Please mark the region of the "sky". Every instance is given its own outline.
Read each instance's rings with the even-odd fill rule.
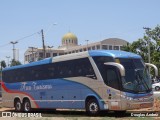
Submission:
[[[125,40],[131,43],[136,40],[143,37],[144,33],[143,27],[148,27],[153,28],[160,24],[160,14],[159,16],[160,8],[160,0],[97,0],[0,0],[0,60],[7,60],[6,56],[13,58],[13,45],[9,42],[20,40],[15,46],[19,51],[19,60],[24,64],[24,53],[28,47],[42,47],[42,40],[40,32],[42,28],[44,31],[45,45],[53,46],[56,48],[61,45],[61,40],[64,34],[70,31],[75,34],[78,38],[78,43],[82,45],[86,44],[85,40],[89,40],[89,44],[90,43],[102,40],[109,38],[120,38]],[[20,39],[24,37],[26,39]]]

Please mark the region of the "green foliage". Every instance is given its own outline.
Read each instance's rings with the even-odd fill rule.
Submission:
[[[10,67],[11,66],[21,65],[21,62],[19,61],[15,61],[17,60],[12,59]]]
[[[144,35],[143,38],[141,38],[136,41],[135,41],[132,43],[122,47],[122,50],[130,52],[133,52],[142,56],[143,60],[146,62],[148,62],[148,46],[150,43],[150,49],[151,63],[156,65],[159,70],[159,76],[160,74],[160,27],[158,24],[155,28],[150,30],[146,30]],[[153,72],[152,70],[151,72]]]
[[[1,70],[6,67],[6,63],[3,59],[0,63],[1,65]]]

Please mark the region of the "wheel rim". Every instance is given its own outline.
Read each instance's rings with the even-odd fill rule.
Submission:
[[[19,111],[21,108],[21,104],[22,103],[18,102],[16,104],[16,109]]]
[[[93,103],[90,104],[89,109],[90,112],[97,112],[98,110],[98,105],[97,104],[93,102]]]
[[[27,101],[25,104],[25,111],[29,111],[30,109],[30,105]]]

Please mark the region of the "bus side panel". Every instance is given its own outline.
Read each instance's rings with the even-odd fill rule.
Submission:
[[[105,110],[107,108],[104,108],[104,100],[108,98],[103,98],[103,97],[105,93],[104,93],[107,89],[102,81],[100,81],[86,77],[75,77],[71,78],[67,78],[67,80],[74,83],[79,84],[84,87],[81,88],[81,100],[84,100],[80,103],[82,103],[82,108],[85,109],[85,101],[88,96],[91,96],[96,98],[99,104],[101,110]],[[77,88],[72,89],[75,90],[77,90]]]
[[[100,91],[99,93],[98,83],[92,82],[93,80],[89,78],[88,79],[83,77],[84,82],[85,81],[88,81],[89,84],[87,86],[85,82],[80,83],[78,79],[80,78],[78,77],[76,78],[73,79],[75,80],[60,79],[44,80],[28,82],[24,83],[18,83],[6,84],[6,87],[4,84],[3,88],[5,88],[3,91],[3,97],[4,105],[7,107],[13,107],[14,98],[18,96],[21,100],[22,101],[24,97],[26,97],[30,99],[32,109],[33,108],[55,108],[84,109],[85,107],[85,101],[87,96],[91,95],[96,97],[99,103],[101,109],[105,109],[102,107],[104,106],[101,100],[103,98],[101,97],[100,97],[102,93]],[[10,101],[10,103],[8,105],[6,101]],[[95,84],[94,86],[90,84]],[[67,78],[70,79],[72,78]]]

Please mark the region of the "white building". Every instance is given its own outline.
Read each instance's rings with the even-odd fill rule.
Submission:
[[[75,53],[84,51],[89,50],[97,50],[101,49],[110,50],[121,50],[121,49],[123,45],[127,45],[128,42],[124,40],[117,38],[111,38],[105,39],[101,41],[92,43],[88,43],[88,41],[86,45],[78,45],[78,38],[72,33],[70,32],[66,34],[62,37],[62,45],[56,49],[55,48],[51,48],[46,46],[45,49],[45,56],[46,58],[51,57],[67,54]],[[36,61],[41,59],[44,58],[44,53],[43,48],[28,48],[24,55],[24,62],[27,63],[31,61]]]

